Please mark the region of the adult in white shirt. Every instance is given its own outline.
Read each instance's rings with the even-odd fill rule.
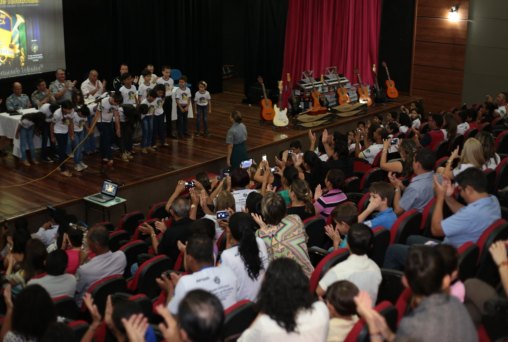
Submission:
[[[269,258],[266,246],[263,240],[255,236],[256,225],[250,214],[239,212],[232,215],[229,220],[229,224],[226,229],[227,235],[227,240],[232,247],[224,250],[221,256],[221,264],[230,268],[239,280],[240,286],[238,296],[240,300],[247,299],[252,301],[256,300],[266,269],[268,268]]]
[[[252,324],[241,336],[238,341],[242,342],[279,341],[290,342],[325,341],[327,337],[329,324],[329,313],[325,303],[316,300],[313,295],[308,291],[309,281],[300,266],[293,260],[286,258],[278,258],[271,263],[267,271],[259,293],[257,305],[260,311],[259,315]]]
[[[90,229],[87,234],[87,245],[89,249],[95,256],[88,262],[80,266],[77,270],[76,275],[78,279],[75,298],[78,306],[81,306],[82,299],[88,288],[96,281],[112,275],[123,275],[127,262],[125,254],[121,251],[111,252],[109,248],[109,231],[103,226],[95,226]]]
[[[106,80],[100,81],[98,79],[98,72],[93,69],[89,72],[89,76],[81,85],[81,89],[83,96],[85,100],[92,99],[96,99],[104,93],[106,85]]]
[[[250,177],[246,169],[236,168],[232,170],[230,177],[230,182],[233,196],[235,200],[235,208],[233,208],[235,211],[240,212],[244,210],[247,198],[250,193],[257,190],[245,188],[250,184]]]
[[[179,304],[188,292],[195,289],[203,289],[217,296],[221,302],[224,308],[228,308],[238,301],[239,282],[232,270],[225,266],[214,267],[213,242],[210,237],[202,235],[195,235],[190,237],[186,245],[185,260],[185,265],[186,271],[192,273],[183,276],[172,273],[170,279],[163,276],[164,283],[168,292],[168,310],[174,315],[178,314]]]
[[[351,255],[344,261],[331,268],[319,282],[316,292],[320,297],[323,297],[328,287],[337,281],[342,280],[347,280],[353,283],[361,290],[367,291],[375,304],[378,292],[378,288],[382,279],[381,271],[377,264],[367,256],[368,251],[372,248],[373,240],[373,232],[369,227],[363,224],[353,224],[350,229],[347,238],[347,245]]]
[[[46,248],[53,243],[56,238],[56,236],[58,232],[59,224],[54,221],[55,220],[51,220],[46,222],[37,230],[37,232],[31,234],[31,237],[39,239],[44,244]]]

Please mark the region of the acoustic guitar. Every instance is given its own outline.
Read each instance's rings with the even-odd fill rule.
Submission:
[[[261,106],[260,115],[261,119],[265,121],[272,121],[275,115],[275,113],[272,102],[268,97],[266,91],[265,84],[264,86],[263,78],[259,75],[257,79],[260,84],[262,88],[263,94],[263,98],[260,102],[260,108]]]
[[[312,78],[312,82],[313,88],[311,93],[312,103],[312,107],[308,110],[303,113],[305,113],[313,115],[322,114],[327,112],[329,110],[325,107],[321,106],[320,99],[321,94],[317,89],[314,78]]]
[[[363,85],[359,71],[355,68],[355,73],[358,79],[359,85],[358,93],[359,97],[359,102],[365,104],[370,107],[373,103],[372,100],[369,95],[369,91],[367,86]]]
[[[273,122],[274,126],[280,127],[284,127],[288,125],[289,124],[289,120],[287,116],[287,110],[288,112],[288,108],[282,109],[282,99],[283,85],[283,81],[278,81],[279,94],[279,98],[278,105],[274,105],[275,116],[274,114]]]
[[[344,87],[340,81],[340,77],[338,77],[338,83],[339,87],[337,89],[338,103],[341,105],[348,103],[350,103],[350,98],[346,88]]]
[[[393,80],[391,80],[388,68],[386,62],[383,61],[382,64],[386,71],[387,77],[386,84],[387,88],[386,92],[388,97],[392,99],[394,99],[398,97],[399,95],[398,91],[395,86],[395,84]]]

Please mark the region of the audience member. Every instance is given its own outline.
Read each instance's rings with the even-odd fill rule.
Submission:
[[[413,174],[413,165],[414,157],[417,151],[417,145],[413,140],[409,139],[405,139],[401,140],[398,150],[400,154],[400,160],[395,160],[387,161],[387,156],[390,151],[391,139],[386,139],[383,144],[383,148],[380,161],[380,168],[385,171],[390,172],[396,173],[405,178],[410,178]]]
[[[347,248],[347,238],[351,225],[358,223],[358,215],[356,205],[350,202],[348,203],[344,203],[338,206],[332,211],[331,215],[332,221],[335,225],[330,224],[325,226],[325,231],[327,236],[332,239],[333,245],[332,249],[335,250],[339,248]]]
[[[397,217],[392,208],[392,205],[395,192],[393,186],[385,182],[375,182],[370,187],[370,199],[367,207],[358,217],[358,222],[363,223],[372,228],[380,226],[390,230]],[[374,212],[378,212],[372,219],[368,220],[368,219]]]
[[[442,129],[443,121],[443,116],[440,114],[431,114],[428,119],[428,125],[429,131],[421,137],[420,144],[425,147],[427,147],[433,151],[434,151],[441,142],[447,139],[445,133],[446,131]]]
[[[282,197],[278,194],[269,191],[263,198],[261,203],[262,217],[256,214],[251,214],[261,228],[257,231],[257,236],[264,240],[271,261],[282,257],[286,257],[294,260],[301,266],[304,273],[310,277],[314,268],[310,261],[306,243],[307,238],[302,221],[297,215],[286,215],[286,206]]]
[[[489,169],[496,170],[497,166],[501,163],[501,157],[496,153],[495,148],[495,141],[494,137],[491,132],[485,131],[480,131],[475,137],[480,143],[483,148],[483,155],[485,162],[481,168],[484,169]]]
[[[92,259],[78,268],[76,274],[78,281],[76,287],[77,292],[75,298],[79,307],[84,294],[92,283],[96,281],[111,275],[123,274],[127,263],[125,254],[121,251],[111,252],[109,248],[109,231],[103,226],[94,226],[88,232],[86,238],[89,251],[95,255]]]
[[[361,290],[367,291],[374,302],[376,302],[379,285],[382,279],[381,271],[375,262],[369,258],[367,254],[373,247],[373,232],[369,227],[363,224],[355,224],[350,227],[347,245],[350,253],[349,257],[344,261],[336,265],[329,270],[319,282],[316,292],[318,296],[323,297],[329,286],[340,280],[349,280]]]
[[[355,138],[356,142],[355,151],[355,156],[367,160],[371,164],[373,163],[376,156],[382,151],[383,147],[383,140],[387,138],[388,134],[386,130],[380,126],[374,124],[369,127],[368,132],[364,139],[364,150],[360,152],[360,140],[361,136],[360,132],[357,132]]]
[[[329,314],[326,305],[321,301],[316,301],[314,296],[309,291],[309,282],[307,277],[300,266],[293,260],[283,257],[273,261],[268,268],[258,296],[257,306],[259,310],[258,316],[249,328],[243,332],[238,341],[243,342],[276,341],[324,341],[328,333],[329,321]]]
[[[214,267],[213,246],[213,241],[209,237],[201,235],[195,235],[190,237],[186,245],[185,262],[186,271],[190,274],[181,275],[172,272],[169,276],[163,275],[162,279],[158,279],[158,283],[168,292],[168,309],[173,315],[177,315],[180,303],[188,292],[197,289],[203,289],[217,296],[225,309],[239,301],[238,292],[240,284],[232,270],[225,266]]]
[[[330,315],[329,331],[328,334],[327,342],[343,342],[351,330],[358,320],[354,298],[359,295],[359,289],[351,282],[347,280],[341,280],[332,284],[327,290],[325,295],[325,299]]]
[[[221,265],[226,266],[232,270],[238,279],[239,283],[237,298],[241,300],[244,299],[255,301],[265,272],[268,267],[269,259],[267,248],[263,240],[255,236],[256,225],[250,214],[245,213],[235,213],[230,218],[227,233],[228,248],[221,253]]]
[[[344,173],[339,169],[333,169],[328,171],[325,178],[325,184],[326,188],[324,192],[319,184],[316,188],[314,195],[315,202],[314,203],[315,211],[325,219],[327,219],[331,212],[335,207],[341,203],[345,202],[347,198],[346,194],[340,189],[344,184]]]
[[[235,206],[237,207],[232,209],[241,212],[245,207],[246,199],[249,194],[255,190],[246,188],[250,182],[250,178],[248,173],[245,169],[236,167],[232,171],[230,177],[231,190],[233,195],[235,199]]]
[[[308,218],[315,216],[316,211],[312,202],[312,192],[309,187],[306,181],[299,179],[295,179],[291,184],[289,188],[289,196],[291,201],[291,205],[287,209],[287,214],[290,215],[291,214],[298,215],[301,219],[303,221]]]
[[[66,271],[66,273],[75,274],[81,262],[81,249],[83,242],[84,235],[84,231],[78,226],[69,226],[69,229],[64,234],[61,248],[66,252],[68,260]]]
[[[31,285],[22,290],[15,298],[13,303],[11,292],[11,287],[8,285],[4,288],[3,295],[6,307],[6,313],[2,324],[2,328],[0,334],[0,340],[7,342],[30,341],[39,341],[43,336],[48,327],[51,323],[56,322],[57,317],[53,303],[50,297],[44,288],[39,285]]]
[[[37,284],[43,287],[49,294],[53,298],[60,296],[68,296],[72,298],[74,296],[76,289],[76,279],[73,275],[65,273],[68,262],[67,254],[62,250],[55,250],[47,255],[45,266],[47,274],[39,278],[32,278],[28,283],[28,285]]]
[[[435,247],[440,254],[443,260],[446,273],[450,276],[450,285],[448,293],[453,296],[457,298],[460,302],[464,302],[465,293],[465,289],[464,284],[459,278],[459,272],[458,267],[459,257],[458,252],[456,248],[450,245],[444,244],[440,244]]]
[[[449,179],[453,179],[459,174],[465,170],[472,167],[481,169],[485,163],[483,148],[481,144],[477,139],[473,138],[468,138],[465,142],[461,153],[458,165],[452,170],[452,165],[455,159],[457,159],[459,151],[459,146],[454,150],[448,160],[444,169],[440,168],[436,171]]]
[[[394,173],[390,172],[389,175],[389,179],[395,190],[393,205],[394,212],[399,215],[414,208],[421,212],[422,212],[424,208],[432,199],[434,195],[433,186],[433,170],[435,163],[435,154],[427,148],[423,148],[416,152],[412,167],[415,176],[411,180],[408,186],[406,188],[402,181],[396,177]]]
[[[175,317],[169,313],[166,308],[162,306],[157,306],[156,311],[164,318],[165,324],[160,324],[159,327],[166,341],[201,341],[218,342],[223,340],[222,331],[225,319],[224,310],[220,300],[213,294],[207,291],[199,289],[189,291],[181,301],[178,307],[178,313]]]

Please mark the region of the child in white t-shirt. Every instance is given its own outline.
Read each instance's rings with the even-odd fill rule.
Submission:
[[[134,123],[129,121],[126,117],[125,111],[133,110],[139,103],[138,93],[136,87],[133,83],[133,79],[132,75],[128,73],[123,73],[121,79],[123,86],[119,90],[122,95],[123,101],[123,106],[119,108],[119,113],[121,134],[121,138],[120,140],[121,144],[122,160],[127,162],[131,159],[133,159],[133,145]]]
[[[138,91],[139,97],[139,102],[141,102],[146,99],[148,92],[152,89],[153,89],[154,85],[151,81],[152,79],[152,75],[150,71],[146,69],[142,71],[142,81],[140,82]]]
[[[194,100],[195,104],[196,120],[196,131],[195,136],[200,136],[200,124],[202,119],[204,129],[203,133],[205,136],[209,136],[207,117],[208,113],[211,113],[211,98],[210,94],[207,90],[207,83],[204,81],[200,81],[198,86],[198,90],[195,94]]]
[[[162,77],[158,78],[156,83],[164,85],[165,89],[165,96],[164,100],[163,107],[166,123],[166,136],[171,138],[175,138],[172,129],[172,97],[174,86],[174,81],[171,77],[171,70],[169,66],[162,66]]]
[[[157,95],[156,101],[156,105],[154,113],[153,125],[153,129],[152,148],[157,149],[157,140],[159,140],[160,146],[169,146],[166,142],[166,132],[164,111],[163,107],[165,96],[165,88],[162,84],[157,84],[154,89]]]
[[[178,136],[179,138],[190,137],[187,131],[187,127],[188,111],[192,103],[191,98],[191,92],[187,85],[187,76],[182,75],[179,80],[179,86],[175,92],[175,98],[177,105],[177,116]]]
[[[152,89],[148,94],[146,99],[141,102],[141,105],[146,105],[148,109],[145,114],[143,109],[141,111],[142,133],[142,140],[141,145],[143,154],[147,154],[149,151],[153,152],[156,150],[151,147],[153,132],[153,119],[154,115],[157,105],[157,95],[156,91]]]
[[[88,117],[90,114],[90,109],[86,106],[82,106],[74,112],[72,117],[73,123],[74,135],[75,139],[72,143],[72,147],[74,150],[74,154],[75,170],[80,172],[88,167],[83,161],[83,151],[84,145],[82,143],[86,137],[86,134],[88,130]]]

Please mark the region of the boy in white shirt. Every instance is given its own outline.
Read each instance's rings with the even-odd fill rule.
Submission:
[[[75,138],[72,145],[75,150],[74,153],[75,170],[80,172],[88,167],[83,161],[83,150],[84,146],[81,144],[86,137],[86,133],[88,130],[88,117],[90,114],[89,108],[86,106],[81,106],[78,110],[74,112],[72,117],[73,123],[74,134]]]
[[[111,147],[114,141],[113,130],[113,125],[117,137],[121,137],[119,114],[119,107],[122,103],[123,99],[121,93],[116,93],[112,96],[102,99],[97,108],[94,120],[89,130],[93,132],[96,124],[100,132],[100,152],[103,163],[107,164],[107,166],[112,166],[113,164]]]
[[[127,119],[123,107],[126,107],[126,110],[135,110],[135,108],[139,103],[138,93],[135,85],[133,85],[133,79],[132,75],[128,73],[124,73],[121,77],[122,85],[119,90],[122,95],[123,101],[123,106],[119,109],[119,113],[121,132],[121,142],[122,160],[127,162],[134,157],[132,155],[133,151],[133,122],[131,122]]]
[[[142,77],[140,80],[139,88],[138,92],[139,96],[139,102],[141,102],[146,99],[148,93],[154,86],[151,81],[152,75],[149,70],[145,69],[142,73]]]
[[[179,86],[175,92],[175,98],[177,105],[177,118],[178,138],[190,137],[187,131],[187,127],[188,111],[191,105],[191,93],[190,89],[186,85],[187,80],[186,76],[182,75],[179,80]]]
[[[165,87],[159,84],[155,86],[154,91],[155,89],[157,97],[156,100],[156,105],[154,113],[153,126],[153,131],[152,148],[157,149],[157,139],[159,140],[160,146],[169,146],[166,142],[166,132],[164,111],[163,107],[165,95]]]
[[[163,110],[165,115],[166,123],[166,136],[173,138],[177,137],[173,134],[172,127],[172,96],[174,88],[174,81],[171,77],[171,70],[169,66],[166,65],[162,67],[162,77],[157,79],[156,83],[164,85],[165,89],[165,96],[163,106]]]
[[[211,113],[211,98],[210,93],[206,89],[208,84],[204,81],[200,81],[198,86],[198,90],[195,95],[194,99],[195,105],[195,111],[197,116],[196,119],[196,131],[195,136],[200,136],[200,125],[201,119],[203,122],[204,129],[203,133],[205,136],[209,136],[207,117],[208,113]]]
[[[58,150],[60,169],[62,176],[71,177],[72,175],[66,168],[64,163],[67,158],[67,139],[74,140],[74,127],[73,123],[74,107],[71,101],[66,100],[61,103],[61,108],[56,110],[53,114],[53,118],[51,126],[51,142],[58,144]]]

